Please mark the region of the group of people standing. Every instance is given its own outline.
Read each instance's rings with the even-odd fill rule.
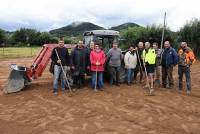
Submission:
[[[69,54],[68,49],[64,47],[64,42],[61,38],[59,41],[59,46],[53,49],[51,59],[55,63],[54,68],[54,72],[53,91],[56,95],[58,91],[58,80],[60,74],[61,82],[61,87],[64,92],[66,85],[66,79],[65,75],[70,71],[72,72],[74,84],[76,89],[81,87],[85,81],[85,76],[88,72],[91,76],[91,86],[94,91],[103,90],[104,84],[103,76],[105,69],[105,65],[108,66],[109,70],[110,85],[120,86],[120,72],[122,65],[122,61],[124,62],[126,71],[126,81],[129,86],[138,82],[137,79],[137,75],[140,73],[139,83],[146,81],[144,88],[149,88],[152,92],[154,88],[154,84],[156,81],[160,82],[160,77],[162,74],[162,88],[168,88],[170,89],[174,87],[173,70],[174,66],[178,65],[179,84],[178,86],[180,94],[182,92],[183,84],[182,85],[183,74],[185,73],[186,77],[187,93],[189,96],[191,89],[190,66],[195,62],[195,58],[192,49],[188,47],[186,42],[181,42],[178,52],[171,46],[170,41],[164,41],[164,49],[159,49],[157,41],[153,43],[147,42],[139,42],[136,46],[131,44],[128,50],[123,56],[121,49],[118,46],[117,42],[113,42],[112,47],[106,55],[101,47],[101,44],[95,42],[91,42],[89,48],[86,48],[83,43],[83,41],[79,41],[76,47],[71,51],[71,55]],[[63,71],[61,67],[61,66],[63,66]]]
[[[195,61],[195,57],[193,52],[191,48],[187,46],[187,42],[184,41],[180,43],[180,48],[178,49],[178,53],[171,45],[169,40],[164,42],[164,47],[163,49],[159,49],[158,44],[157,42],[152,43],[152,45],[148,42],[142,43],[144,42],[139,42],[137,46],[138,47],[133,48],[133,46],[130,46],[129,50],[125,55],[124,62],[125,60],[125,66],[127,69],[127,82],[129,86],[132,81],[136,82],[136,78],[139,71],[140,73],[140,84],[145,77],[146,79],[146,84],[143,88],[149,88],[151,93],[152,90],[153,92],[154,86],[154,82],[155,84],[158,80],[160,86],[160,77],[162,74],[162,82],[161,87],[170,89],[174,88],[173,69],[178,63],[178,89],[179,93],[182,93],[183,85],[182,80],[183,82],[183,75],[185,74],[187,89],[187,94],[190,95],[191,91],[191,84],[190,67]],[[134,78],[134,80],[131,79]]]

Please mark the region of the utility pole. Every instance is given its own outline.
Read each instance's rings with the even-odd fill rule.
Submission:
[[[161,45],[161,50],[163,47],[164,36],[166,25],[166,11],[164,14],[164,22],[162,34]]]

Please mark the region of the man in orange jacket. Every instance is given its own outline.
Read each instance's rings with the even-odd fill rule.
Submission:
[[[191,91],[191,80],[190,71],[190,67],[195,61],[195,57],[193,52],[191,48],[187,46],[187,43],[185,42],[181,42],[181,46],[178,52],[179,59],[178,63],[178,67],[179,83],[179,93],[182,93],[183,83],[182,85],[183,74],[185,73],[186,80],[187,90],[187,95],[190,95]]]

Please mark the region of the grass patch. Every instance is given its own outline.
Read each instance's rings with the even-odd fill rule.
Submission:
[[[37,55],[42,47],[8,47],[4,48],[0,48],[0,58],[15,58],[28,57],[32,57]]]
[[[42,48],[42,46],[40,47],[12,47],[0,48],[0,58],[23,58],[30,57],[34,57],[39,54],[39,53]],[[68,52],[71,53],[71,49],[68,49]]]

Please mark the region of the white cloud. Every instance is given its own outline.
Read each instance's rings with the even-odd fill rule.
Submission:
[[[35,28],[42,31],[45,31],[67,25],[75,21],[86,21],[94,23],[107,28],[113,26],[126,22],[135,22],[142,25],[159,24],[163,24],[163,15],[166,10],[167,14],[167,23],[169,27],[173,30],[178,30],[186,21],[191,19],[195,17],[200,19],[200,8],[197,6],[199,5],[197,0],[189,0],[191,1],[183,0],[120,0],[67,0],[6,0],[2,0],[0,7],[0,28],[8,30],[13,30],[17,29],[21,27],[26,27]]]

